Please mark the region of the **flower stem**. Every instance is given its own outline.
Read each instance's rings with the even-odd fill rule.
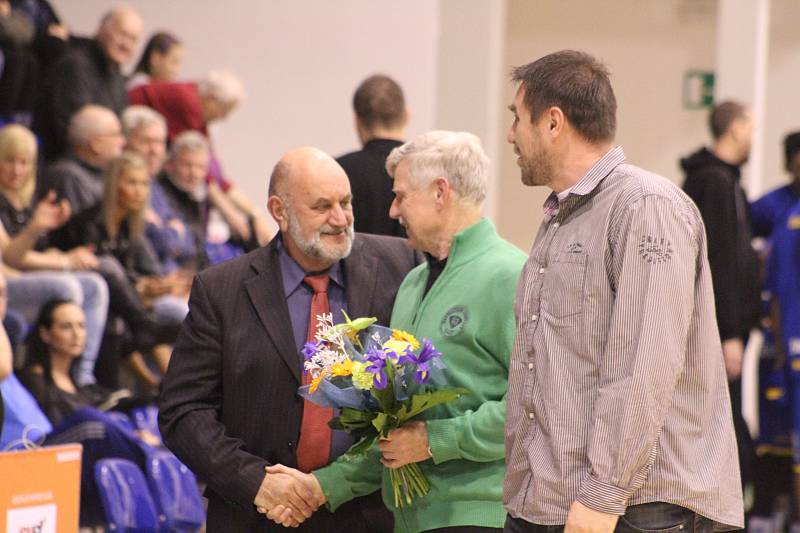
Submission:
[[[423,497],[430,491],[430,485],[417,463],[410,463],[399,468],[389,470],[391,484],[393,492],[395,507],[401,508],[407,505],[411,505],[415,497]]]

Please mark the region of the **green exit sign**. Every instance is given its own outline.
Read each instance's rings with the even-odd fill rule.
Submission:
[[[703,109],[713,107],[713,96],[714,92],[715,74],[711,71],[691,70],[684,73],[683,84],[683,107],[686,109]]]

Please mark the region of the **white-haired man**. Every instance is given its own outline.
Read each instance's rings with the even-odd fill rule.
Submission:
[[[193,270],[204,265],[197,265],[197,243],[193,234],[185,224],[182,216],[173,209],[162,184],[156,179],[161,171],[165,161],[167,132],[166,122],[160,114],[147,106],[130,106],[122,113],[122,124],[126,139],[126,148],[142,157],[147,164],[150,175],[153,180],[150,197],[150,206],[146,215],[147,222],[145,233],[159,259],[163,272],[168,274],[181,269]]]
[[[417,419],[390,433],[369,454],[352,460],[340,460],[313,472],[330,508],[335,510],[344,502],[382,487],[385,505],[395,513],[395,531],[410,533],[425,531],[469,532],[500,531],[505,519],[502,498],[505,456],[503,434],[506,406],[505,401],[510,357],[515,335],[514,299],[517,282],[526,257],[523,252],[498,236],[491,222],[481,216],[490,165],[478,138],[470,133],[437,131],[422,135],[392,151],[385,166],[393,177],[395,197],[389,214],[405,226],[411,246],[425,253],[428,261],[411,271],[400,286],[392,313],[391,326],[431,340],[447,362],[447,385],[468,388],[472,393],[458,401],[429,410]],[[430,481],[431,490],[419,503],[400,510],[394,506],[387,470],[416,462]],[[281,507],[271,510],[270,517],[286,522],[287,515]],[[291,475],[309,482],[314,478],[291,471]],[[290,471],[280,465],[267,471]]]
[[[59,198],[68,199],[73,215],[98,204],[102,201],[104,180],[103,173],[108,164],[115,158],[121,154],[124,143],[120,122],[114,112],[108,108],[91,104],[83,107],[74,114],[69,123],[68,136],[70,155],[64,157],[49,166],[43,173],[40,191],[44,193],[50,190],[55,190]]]
[[[145,105],[159,112],[167,120],[168,138],[171,143],[176,136],[186,131],[196,131],[209,138],[208,125],[215,121],[225,119],[242,101],[245,95],[243,83],[229,71],[215,70],[208,73],[204,79],[198,82],[164,83],[153,83],[138,86],[130,91],[130,103],[137,105]],[[225,176],[212,148],[209,161],[207,178],[210,195],[214,195],[219,189],[236,208],[236,212],[232,212],[226,218],[236,234],[253,243],[266,244],[272,236],[270,226],[263,215],[257,212],[252,202]]]
[[[121,113],[127,102],[125,79],[120,69],[131,60],[143,30],[143,21],[136,11],[128,7],[120,6],[107,13],[102,19],[94,39],[76,45],[66,54],[57,60],[45,74],[41,90],[41,97],[34,120],[34,130],[42,136],[44,153],[47,160],[51,161],[63,155],[68,149],[66,142],[69,123],[73,114],[86,104],[98,104],[109,108],[117,114]]]

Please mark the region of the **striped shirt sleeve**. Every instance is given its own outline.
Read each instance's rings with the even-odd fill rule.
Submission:
[[[580,485],[578,501],[595,510],[620,515],[624,514],[629,498],[643,483],[656,457],[658,437],[673,399],[675,387],[684,365],[689,327],[693,308],[700,228],[689,210],[672,199],[652,195],[641,198],[622,211],[614,228],[610,228],[607,265],[612,286],[616,294],[608,338],[597,372],[598,386],[587,449],[589,468]]]

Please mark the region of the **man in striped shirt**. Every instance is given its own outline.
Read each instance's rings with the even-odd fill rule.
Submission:
[[[563,529],[568,533],[654,530],[683,531],[721,531],[743,527],[743,507],[736,447],[707,256],[705,230],[698,209],[682,191],[668,180],[626,163],[622,148],[614,145],[616,102],[606,67],[584,52],[560,51],[513,70],[512,79],[520,84],[511,108],[515,118],[507,138],[514,146],[524,185],[545,185],[553,191],[545,204],[545,216],[520,279],[516,301],[517,335],[512,358],[507,399],[505,504],[508,514],[506,532],[551,532]]]

